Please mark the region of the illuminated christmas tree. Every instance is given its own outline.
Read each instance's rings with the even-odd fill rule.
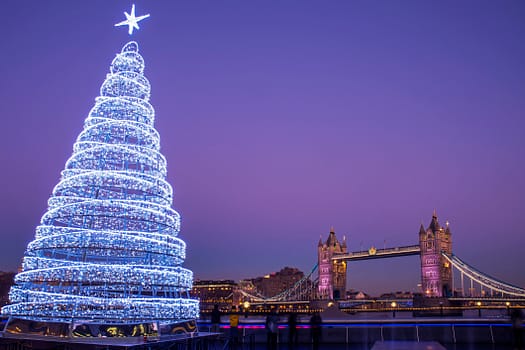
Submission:
[[[181,216],[171,208],[173,192],[166,179],[166,160],[160,152],[160,138],[154,127],[154,109],[148,101],[150,96],[150,85],[144,74],[144,61],[139,52],[138,44],[132,41],[126,44],[114,60],[94,105],[85,121],[83,130],[75,142],[72,155],[67,161],[60,180],[48,202],[48,208],[36,230],[35,239],[28,244],[23,261],[23,269],[16,277],[10,295],[11,304],[2,308],[2,314],[12,318],[48,322],[78,322],[119,323],[156,322],[169,324],[195,319],[198,315],[198,301],[189,298],[188,293],[192,286],[193,273],[181,266],[185,258],[186,245],[178,236]]]

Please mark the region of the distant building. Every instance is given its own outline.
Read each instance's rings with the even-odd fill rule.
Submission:
[[[0,270],[0,307],[5,305],[9,303],[9,298],[8,294],[11,287],[14,283],[14,276],[17,274],[14,272],[1,272]]]
[[[200,310],[205,312],[211,310],[215,304],[218,304],[222,309],[229,310],[236,301],[234,299],[235,292],[237,288],[237,284],[232,280],[197,280],[193,282],[193,287],[190,293],[191,297],[196,298],[200,300]]]
[[[379,299],[412,299],[414,295],[412,292],[408,291],[395,291],[397,292],[385,293],[380,295]]]
[[[362,291],[357,291],[353,290],[351,291],[347,291],[346,294],[346,299],[351,299],[360,300],[367,299],[371,299],[371,297],[367,294]]]
[[[304,277],[304,273],[297,268],[289,267],[285,267],[278,272],[272,273],[263,277],[258,277],[250,280],[253,285],[259,294],[265,297],[272,297],[292,287],[300,280]]]
[[[346,239],[343,236],[343,241],[341,244],[337,238],[334,229],[332,227],[328,238],[324,244],[320,238],[318,245],[318,263],[319,279],[318,295],[320,299],[333,299],[337,300],[346,297],[346,263],[344,260],[338,261],[332,261],[331,259],[334,254],[343,254],[347,253]]]
[[[424,295],[429,296],[445,297],[452,295],[452,275],[450,263],[442,256],[442,252],[448,254],[452,254],[452,239],[448,221],[445,227],[441,227],[438,220],[435,210],[429,226],[426,230],[421,223],[419,234],[420,249],[422,281],[422,291]]]

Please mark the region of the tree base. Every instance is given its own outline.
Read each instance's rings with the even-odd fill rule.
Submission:
[[[75,321],[70,323],[46,321],[38,321],[13,317],[8,320],[4,329],[4,333],[16,335],[30,335],[42,337],[79,338],[157,338],[163,335],[191,335],[197,332],[196,320],[187,320],[175,323],[171,323],[165,324],[158,322],[126,323],[105,323],[85,321]]]

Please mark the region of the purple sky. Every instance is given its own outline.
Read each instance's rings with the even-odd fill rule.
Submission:
[[[525,1],[512,1],[187,1],[136,1],[136,15],[151,13],[131,39],[138,40],[152,87],[151,102],[155,108],[163,153],[168,161],[168,179],[175,189],[174,207],[183,217],[181,237],[189,244],[186,265],[199,279],[256,277],[291,265],[308,272],[315,263],[319,235],[326,239],[331,224],[340,238],[346,234],[350,251],[362,248],[416,244],[421,221],[427,226],[436,207],[441,223],[451,221],[454,253],[477,268],[509,283],[525,286],[523,265],[525,194]],[[0,115],[2,119],[0,191],[1,234],[0,265],[1,270],[16,270],[49,198],[115,55],[130,38],[125,27],[113,28],[132,7],[129,1],[43,1],[3,0],[0,66]],[[393,259],[350,263],[348,277],[350,287],[371,292],[418,289],[419,257]]]

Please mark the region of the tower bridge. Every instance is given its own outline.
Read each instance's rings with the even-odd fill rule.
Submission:
[[[462,260],[452,252],[452,234],[448,222],[442,227],[439,223],[435,210],[430,223],[426,229],[421,224],[418,236],[419,244],[379,249],[372,247],[367,250],[348,252],[345,236],[340,243],[332,227],[326,241],[320,239],[318,243],[318,261],[308,274],[292,287],[275,296],[268,298],[251,295],[242,291],[244,297],[254,301],[272,302],[289,301],[303,301],[317,299],[326,300],[333,299],[337,300],[346,298],[347,272],[347,264],[353,261],[390,258],[415,255],[420,256],[422,294],[427,297],[443,297],[451,299],[461,299],[478,298],[508,300],[520,300],[525,301],[525,289],[502,281],[488,275],[476,269]]]
[[[320,240],[318,244],[318,255],[319,277],[318,292],[321,299],[340,299],[345,297],[346,291],[347,262],[354,260],[363,260],[412,255],[421,255],[421,281],[422,289],[427,296],[441,297],[453,295],[452,265],[441,253],[452,255],[452,234],[448,224],[443,228],[439,223],[435,210],[430,223],[426,230],[422,224],[419,231],[419,244],[415,245],[380,249],[373,247],[366,251],[348,252],[345,237],[341,243],[337,238],[333,227],[326,242]]]
[[[346,238],[339,242],[332,227],[326,243],[320,240],[318,246],[318,253],[319,279],[318,292],[320,297],[326,299],[337,299],[344,298],[346,290],[347,263],[351,261],[387,258],[402,256],[419,255],[421,267],[421,283],[423,295],[430,297],[451,297],[456,295],[472,297],[512,297],[525,298],[525,289],[496,279],[474,268],[452,253],[452,235],[448,221],[444,227],[439,224],[435,210],[430,223],[426,229],[421,224],[419,232],[419,244],[415,245],[394,247],[379,249],[372,247],[367,250],[347,252]],[[459,271],[459,276],[454,276],[453,270]],[[467,279],[467,289],[465,289],[465,279]],[[458,283],[461,288],[457,288]]]

